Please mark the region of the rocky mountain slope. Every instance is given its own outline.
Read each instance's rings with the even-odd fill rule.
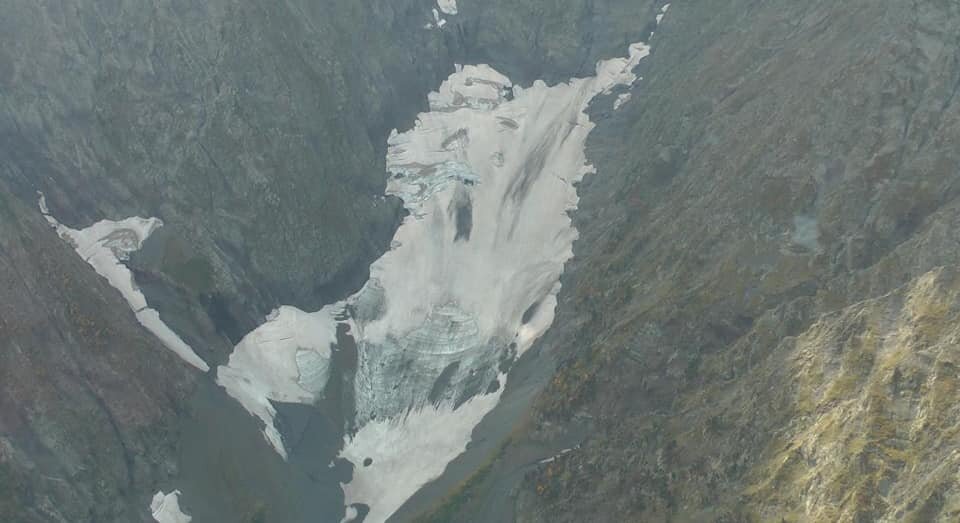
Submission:
[[[145,521],[149,496],[176,472],[176,416],[197,377],[188,365],[175,358],[139,325],[119,293],[98,276],[55,235],[33,206],[25,206],[0,184],[0,276],[3,292],[0,302],[0,384],[0,520],[15,522],[78,521]]]
[[[953,521],[960,511],[957,394],[960,222],[957,88],[960,84],[960,9],[949,1],[677,1],[650,40],[653,51],[637,71],[644,79],[611,111],[621,90],[595,100],[587,154],[598,173],[581,183],[574,259],[566,266],[555,325],[516,368],[548,382],[531,405],[507,402],[489,417],[504,426],[476,445],[478,456],[450,469],[404,517],[438,521]],[[54,214],[72,228],[141,214],[165,221],[129,264],[152,306],[212,367],[225,361],[234,344],[280,303],[315,310],[356,290],[387,246],[402,212],[395,198],[384,199],[386,138],[391,128],[405,128],[455,63],[487,63],[520,84],[589,75],[597,59],[620,55],[627,44],[648,38],[663,2],[622,0],[462,1],[442,28],[427,28],[435,4],[417,0],[247,2],[11,2],[0,19],[0,501],[2,521],[150,521],[149,503],[156,490],[184,489],[184,505],[197,521],[338,521],[344,515],[341,482],[349,472],[327,469],[342,435],[336,397],[316,407],[278,405],[278,417],[291,441],[289,462],[273,453],[254,420],[206,376],[183,363],[138,325],[126,302],[48,227],[36,206],[36,191],[44,191]],[[515,380],[533,396],[541,379]]]
[[[957,302],[955,268],[959,254],[958,108],[954,100],[959,82],[956,5],[940,2],[692,2],[675,4],[654,39],[645,81],[622,111],[598,125],[590,155],[599,173],[583,184],[576,257],[567,272],[557,328],[546,339],[568,355],[527,422],[483,472],[439,512],[451,520],[470,521],[513,474],[520,449],[589,419],[593,430],[580,447],[549,462],[528,467],[513,494],[517,521],[953,521],[958,514],[956,406]]]

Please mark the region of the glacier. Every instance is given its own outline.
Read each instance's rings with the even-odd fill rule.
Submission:
[[[419,114],[411,130],[391,132],[387,145],[387,195],[399,197],[408,212],[396,232],[389,250],[370,266],[370,278],[357,293],[313,313],[281,305],[236,345],[228,361],[217,369],[215,382],[263,424],[263,437],[285,460],[288,453],[276,424],[274,402],[312,404],[321,398],[328,380],[339,327],[356,342],[358,362],[354,380],[354,418],[348,422],[340,456],[354,464],[353,478],[343,485],[348,522],[361,503],[370,507],[365,521],[383,522],[423,485],[442,474],[448,463],[466,449],[475,426],[496,406],[507,383],[510,365],[534,344],[553,323],[561,275],[578,234],[568,213],[578,207],[577,183],[594,170],[585,156],[585,142],[594,125],[585,111],[594,98],[627,87],[613,102],[615,110],[629,100],[631,88],[639,81],[633,70],[651,49],[643,42],[628,46],[627,56],[598,61],[594,75],[548,86],[543,80],[521,87],[488,65],[461,65],[427,98],[429,110]],[[41,193],[39,205],[48,222],[101,275],[123,294],[141,323],[184,360],[206,372],[207,364],[149,308],[124,262],[162,222],[155,218],[130,218],[120,221],[103,220],[84,230],[69,229],[51,216]],[[150,508],[158,521],[190,521],[177,507],[178,491],[156,495]],[[457,13],[453,0],[437,3],[446,15]]]
[[[636,81],[633,70],[650,49],[642,42],[629,47],[628,56],[598,62],[595,76],[549,86],[540,80],[525,89],[487,65],[460,66],[428,99],[430,112],[421,113],[411,130],[391,133],[387,152],[388,194],[400,197],[410,213],[396,232],[394,247],[371,265],[369,282],[346,302],[354,312],[349,324],[359,347],[359,369],[356,377],[357,433],[347,436],[342,455],[355,464],[354,479],[343,486],[348,504],[363,503],[371,507],[366,521],[383,522],[422,485],[440,475],[448,463],[465,449],[473,428],[496,404],[507,380],[503,365],[522,355],[552,324],[564,265],[570,259],[577,233],[568,214],[578,203],[576,183],[593,171],[585,156],[584,145],[593,125],[585,111],[592,98]]]

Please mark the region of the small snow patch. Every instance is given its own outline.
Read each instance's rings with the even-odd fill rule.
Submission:
[[[181,494],[180,490],[175,490],[168,494],[164,494],[161,490],[157,492],[152,499],[150,507],[153,519],[159,523],[191,523],[192,517],[182,512],[179,506],[179,497]]]
[[[454,15],[458,14],[456,0],[438,0],[437,5],[441,12],[448,15]]]
[[[631,93],[627,92],[625,93],[621,93],[614,102],[613,107],[614,110],[618,110],[622,106],[629,101],[631,97]]]
[[[669,2],[663,6],[660,10],[656,17],[656,23],[659,25],[662,21],[670,6]]]

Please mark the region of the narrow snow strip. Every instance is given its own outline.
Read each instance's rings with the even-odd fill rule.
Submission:
[[[659,25],[666,14],[670,6],[669,2],[668,4],[664,4],[660,10],[660,11],[656,16],[656,21],[657,25]]]
[[[555,461],[559,458],[571,452],[580,448],[578,444],[576,447],[563,449],[556,454],[548,458],[542,459],[537,462],[539,464],[545,464],[550,463]]]
[[[168,494],[158,491],[153,498],[150,507],[153,519],[159,523],[191,523],[192,517],[182,512],[179,506],[179,497],[182,493],[178,490],[174,490]]]
[[[309,404],[320,396],[328,378],[331,346],[336,340],[336,315],[341,308],[332,304],[314,313],[307,313],[291,306],[284,306],[272,312],[263,324],[245,336],[235,348],[226,365],[218,367],[217,382],[248,411],[264,423],[264,436],[280,455],[286,458],[287,454],[280,434],[274,425],[275,409],[270,401]]]
[[[208,365],[173,331],[161,320],[157,311],[148,307],[145,297],[136,285],[132,274],[123,262],[129,259],[130,254],[140,249],[143,243],[152,232],[162,226],[162,221],[156,218],[131,217],[120,221],[102,220],[82,230],[72,229],[60,223],[50,214],[44,195],[39,193],[39,205],[41,212],[51,227],[55,228],[59,236],[72,245],[79,256],[121,293],[135,314],[138,321],[149,331],[159,338],[162,343],[188,363],[205,372],[209,370]]]

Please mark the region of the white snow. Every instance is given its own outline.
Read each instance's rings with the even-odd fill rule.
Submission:
[[[150,507],[153,519],[159,523],[191,523],[192,517],[182,512],[179,506],[179,497],[182,493],[178,490],[174,490],[168,494],[158,491],[152,499]]]
[[[287,457],[280,433],[274,425],[275,410],[270,401],[310,404],[320,397],[328,377],[331,346],[336,340],[336,321],[334,317],[341,310],[339,305],[330,305],[314,313],[307,313],[291,306],[283,306],[271,313],[263,324],[245,336],[235,348],[227,364],[218,368],[217,382],[248,411],[264,423],[264,436],[282,457]]]
[[[448,15],[454,15],[458,14],[456,0],[437,0],[437,5],[441,12]]]
[[[383,522],[424,484],[441,474],[448,463],[465,450],[473,428],[480,419],[495,406],[501,394],[497,393],[473,397],[454,411],[450,406],[427,406],[394,419],[369,422],[349,440],[341,455],[355,464],[354,480],[343,486],[347,503],[364,502],[371,506],[365,522]],[[373,460],[366,468],[362,463],[368,458]]]
[[[340,523],[351,523],[355,521],[359,514],[359,512],[357,508],[353,506],[349,506],[345,508],[345,516],[342,518]]]
[[[147,307],[136,312],[136,317],[140,324],[156,336],[167,348],[171,350],[187,362],[199,369],[205,372],[209,370],[209,366],[196,354],[190,346],[186,343],[168,326],[161,319],[158,312],[154,309]]]
[[[55,228],[59,236],[72,245],[80,257],[120,292],[134,312],[139,323],[160,339],[163,344],[187,362],[205,372],[209,370],[208,365],[173,331],[161,320],[157,311],[148,307],[145,297],[136,285],[132,274],[123,262],[129,259],[130,254],[140,249],[143,243],[151,233],[163,225],[161,219],[133,217],[118,221],[102,220],[82,230],[72,229],[60,223],[50,214],[44,195],[40,193],[38,202],[41,212],[51,227]]]
[[[562,450],[556,454],[552,456],[538,461],[538,464],[545,464],[550,463],[555,461],[559,458],[579,448],[579,446],[575,448],[567,448]]]
[[[663,5],[659,12],[656,16],[656,21],[657,25],[659,25],[667,12],[670,6],[669,2],[668,4]]]
[[[433,29],[434,27],[438,29],[442,28],[447,22],[447,20],[441,17],[439,12],[437,8],[434,8],[431,10],[433,18],[433,22],[425,24],[424,29]]]
[[[607,95],[612,88],[621,85],[632,85],[637,78],[633,71],[639,61],[649,55],[651,48],[645,43],[640,42],[630,45],[628,58],[616,58],[599,62],[596,69],[596,83],[602,86],[596,94],[602,92]]]

